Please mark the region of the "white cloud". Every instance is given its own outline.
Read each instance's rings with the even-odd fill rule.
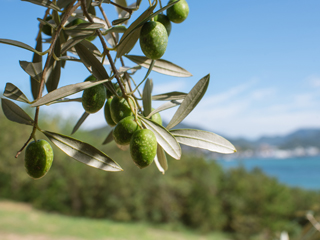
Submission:
[[[312,87],[320,87],[320,77],[318,76],[312,76],[308,78],[308,81]]]
[[[280,134],[284,134],[302,127],[320,127],[320,97],[315,93],[310,91],[302,92],[298,95],[288,92],[284,95],[283,91],[278,90],[274,88],[269,88],[251,89],[250,82],[235,87],[230,90],[221,93],[217,95],[204,98],[193,111],[183,122],[229,136],[233,137],[244,136],[253,138],[263,135]],[[166,113],[165,117],[170,118]],[[282,94],[278,94],[280,91]]]

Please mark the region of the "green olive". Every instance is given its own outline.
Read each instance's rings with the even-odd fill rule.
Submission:
[[[175,23],[180,23],[184,21],[187,17],[189,13],[189,7],[187,2],[185,1],[187,0],[180,0],[180,1],[167,9],[167,15],[170,20],[171,21]],[[171,3],[175,1],[176,0],[170,0],[169,3]]]
[[[158,59],[162,57],[166,50],[168,41],[168,36],[167,31],[163,24],[159,22],[155,21],[150,21],[145,23],[142,27],[140,34],[140,45],[141,49],[147,58],[154,59]]]
[[[130,153],[132,158],[135,163],[139,168],[143,168],[148,166],[152,163],[154,158],[155,158],[157,150],[157,141],[155,135],[151,130],[147,129],[143,129],[136,131],[132,136],[130,143]]]
[[[34,141],[28,144],[28,145],[25,151],[25,168],[29,176],[35,179],[38,179],[42,177],[48,172],[51,167],[53,160],[53,151],[50,145],[47,141],[43,140],[37,140],[39,141]]]

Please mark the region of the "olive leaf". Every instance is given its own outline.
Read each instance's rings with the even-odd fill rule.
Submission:
[[[100,23],[96,23],[86,22],[88,23],[83,22],[85,23],[80,23],[80,24],[68,27],[65,28],[65,31],[68,32],[76,32],[82,30],[95,30],[100,28],[104,28],[105,26],[106,25]]]
[[[85,111],[74,127],[71,133],[71,135],[75,133],[80,127],[82,124],[90,114],[86,112]]]
[[[29,2],[34,4],[46,7],[54,10],[61,11],[61,9],[56,5],[51,2],[52,1],[46,0],[21,0],[24,1]]]
[[[102,53],[100,51],[94,44],[87,40],[85,40],[80,43],[87,48],[91,53],[97,56],[102,56]]]
[[[70,3],[72,3],[73,0],[58,0],[56,4],[60,9],[67,7]]]
[[[40,88],[40,82],[42,74],[42,56],[35,53],[33,55],[32,63],[38,65],[39,69],[38,68],[37,73],[41,73],[41,76],[40,74],[39,78],[30,77],[31,88],[33,97],[35,100],[38,97]],[[42,38],[41,34],[39,34],[36,45],[35,49],[40,52],[42,52]]]
[[[148,70],[143,80],[139,83],[138,87],[147,79],[151,72],[153,68],[155,61],[156,60],[152,60],[151,65],[150,65]]]
[[[222,137],[214,133],[209,132],[201,130],[191,129],[175,129],[169,131],[174,135],[176,139],[179,143],[193,147],[209,150],[209,151],[221,153],[228,154],[236,152],[235,148],[229,141]]]
[[[30,46],[26,44],[15,40],[5,39],[0,39],[0,43],[11,45],[25,49],[33,52],[39,55],[43,55],[41,54],[43,53],[36,50]]]
[[[175,107],[181,104],[182,102],[182,100],[170,100],[172,101],[163,104],[151,112],[147,115],[147,118],[149,118],[153,115],[159,112]]]
[[[157,60],[156,59],[152,70],[159,73],[172,76],[179,77],[191,77],[192,75],[191,73],[181,67],[166,60],[160,59]],[[125,55],[125,57],[137,64],[141,65],[142,67],[149,68],[152,63],[152,60],[144,56],[129,55]]]
[[[50,92],[56,89],[57,89],[60,80],[61,70],[61,61],[57,61],[52,57],[51,57],[47,71],[45,77],[46,87],[48,92]],[[60,38],[57,38],[56,45],[55,43],[54,49],[54,53],[58,58],[60,57],[61,47],[60,42]]]
[[[78,43],[75,47],[77,53],[84,64],[88,69],[97,79],[98,80],[108,79],[110,77],[109,76],[106,70],[98,59],[81,43]],[[113,94],[117,95],[112,83],[108,81],[107,86],[107,87]]]
[[[174,91],[175,92],[170,92],[157,95],[152,96],[152,100],[167,100],[165,101],[174,100],[178,100],[183,99],[185,98],[187,94],[186,93]]]
[[[56,28],[57,26],[57,25],[54,21],[53,19],[52,19],[48,21],[46,21],[40,18],[37,18],[38,21],[43,25],[47,25],[51,27],[52,28]]]
[[[131,18],[129,17],[123,17],[125,18],[120,18],[112,21],[112,25],[116,25],[123,24],[121,23],[127,24],[127,21]]]
[[[102,144],[104,145],[109,143],[113,141],[113,128],[109,133],[106,138]]]
[[[31,103],[30,102],[23,92],[17,87],[13,84],[8,82],[5,87],[5,91],[4,91],[3,95],[11,99],[27,103]]]
[[[112,159],[104,153],[96,148],[92,146],[87,143],[81,141],[64,135],[47,131],[42,131],[50,141],[68,155],[76,160],[85,164],[92,167],[100,169],[106,171],[122,171],[123,169]]]
[[[110,81],[113,78],[108,78],[110,79],[106,79],[98,81],[87,81],[75,84],[73,84],[61,87],[45,95],[34,102],[34,103],[30,106],[35,107],[51,103],[58,100],[73,94],[81,91],[88,88]]]
[[[74,99],[66,98],[58,99],[58,100],[51,102],[45,105],[49,105],[57,103],[73,102],[82,102],[82,98],[81,97],[79,98],[72,98]]]
[[[71,56],[63,56],[58,58],[61,60],[66,61],[70,61],[81,62],[81,63],[83,62],[79,59]]]
[[[23,61],[19,61],[19,63],[22,69],[31,77],[35,80],[35,81],[40,82],[42,75],[42,63],[40,62],[33,63],[31,62]]]
[[[121,25],[119,26],[115,26],[108,29],[104,31],[102,31],[102,35],[104,35],[112,33],[123,33],[128,29],[125,26]]]
[[[81,36],[79,37],[75,37],[71,38],[63,44],[62,43],[61,50],[61,54],[67,53],[66,52],[77,44],[85,39],[85,37]]]
[[[126,8],[128,6],[126,0],[115,0],[115,4],[116,3],[122,7]],[[122,8],[116,7],[115,7],[118,14],[119,16],[123,10]]]
[[[139,39],[140,33],[139,29],[140,29],[142,25],[141,26],[137,28],[138,25],[146,18],[152,13],[156,5],[157,4],[154,4],[151,6],[138,17],[128,28],[124,33],[121,38],[119,43],[117,46],[117,53],[116,57],[119,58],[125,54],[131,51],[131,50]]]
[[[186,96],[169,123],[166,128],[170,129],[177,125],[178,124],[193,110],[202,98],[204,95],[207,89],[209,83],[210,75],[211,74],[208,74],[197,82],[197,83]]]
[[[29,125],[33,125],[33,121],[34,122],[26,112],[21,108],[13,102],[7,99],[3,98],[1,98],[2,108],[4,114],[9,120],[17,123]]]
[[[149,115],[152,110],[152,101],[151,97],[152,89],[152,80],[148,79],[145,84],[143,91],[142,98],[144,113],[145,116]]]
[[[166,170],[167,172],[168,167],[166,155],[164,151],[160,145],[157,145],[157,154],[154,160],[157,167],[159,171],[163,174],[164,174]]]
[[[165,128],[162,126],[146,118],[138,117],[140,118],[143,125],[148,129],[149,129],[154,132],[155,135],[157,139],[158,144],[162,147],[164,151],[166,151],[169,155],[178,160],[181,158],[181,149],[179,144],[172,134]]]

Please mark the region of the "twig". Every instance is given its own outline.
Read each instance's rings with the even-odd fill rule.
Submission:
[[[104,50],[104,52],[107,56],[111,66],[112,70],[114,73],[116,79],[123,94],[123,98],[124,96],[127,100],[126,92],[122,83],[118,72],[116,68],[112,58],[105,42],[101,32],[98,28],[96,31],[101,42]],[[87,11],[86,5],[86,1],[85,0],[81,0],[81,6],[84,14],[87,19],[92,23],[94,23],[93,19],[92,18]]]
[[[52,39],[51,45],[48,51],[48,55],[46,61],[43,71],[42,76],[40,83],[39,92],[36,100],[40,98],[41,98],[44,87],[45,79],[46,74],[49,67],[49,64],[52,57],[55,44],[59,36],[59,34],[64,24],[74,11],[80,6],[80,2],[73,6],[73,4],[77,1],[75,0],[69,5],[69,6],[66,10],[66,14],[65,14]],[[22,148],[18,151],[15,157],[17,158],[21,153],[27,145],[32,138],[35,138],[35,133],[38,127],[38,121],[40,108],[39,105],[36,109],[34,120],[33,129],[31,134],[29,138]]]

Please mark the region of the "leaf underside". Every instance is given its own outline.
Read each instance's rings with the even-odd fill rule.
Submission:
[[[104,153],[92,146],[87,143],[78,140],[73,138],[56,133],[51,132],[47,131],[42,131],[48,138],[54,144],[69,156],[80,162],[92,167],[100,169],[106,171],[122,171],[122,169],[117,163]]]

